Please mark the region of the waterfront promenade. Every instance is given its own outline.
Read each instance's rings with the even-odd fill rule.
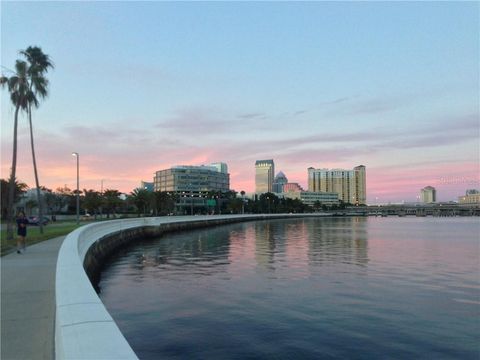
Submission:
[[[34,359],[55,359],[55,353],[54,341],[55,331],[55,275],[58,252],[64,238],[62,236],[30,246],[25,253],[21,254],[14,252],[1,258],[1,360],[19,359],[23,360]]]

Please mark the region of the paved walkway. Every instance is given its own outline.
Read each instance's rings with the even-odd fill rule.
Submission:
[[[64,238],[63,236],[28,247],[26,252],[22,254],[14,253],[1,257],[1,353],[0,359],[5,360],[16,359],[27,360],[46,359],[50,360],[55,358],[54,344],[55,326],[55,272],[58,252]]]

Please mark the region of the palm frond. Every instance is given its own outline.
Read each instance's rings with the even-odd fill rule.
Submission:
[[[34,73],[40,73],[40,74],[48,72],[48,68],[54,68],[54,65],[49,56],[43,52],[41,48],[37,46],[29,46],[26,50],[20,51],[20,54],[24,56],[30,64],[30,70]]]
[[[4,87],[7,86],[8,86],[8,80],[9,78],[5,76],[2,75],[0,78],[0,86]]]

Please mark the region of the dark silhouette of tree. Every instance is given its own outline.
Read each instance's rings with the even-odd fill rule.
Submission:
[[[136,206],[139,217],[143,210],[143,215],[147,214],[147,207],[150,211],[150,207],[152,198],[152,193],[144,189],[138,188],[136,189],[135,189],[131,192],[130,197],[133,201],[134,205]]]
[[[85,208],[87,212],[93,212],[95,220],[97,219],[97,215],[99,207],[102,205],[102,199],[99,192],[94,190],[88,190],[84,189],[83,192],[84,193],[83,204],[84,210]]]
[[[104,191],[102,196],[103,204],[107,213],[107,218],[110,218],[110,214],[113,214],[114,219],[116,216],[116,211],[118,207],[122,204],[122,200],[119,198],[121,194],[118,190],[110,189],[108,189]]]
[[[9,182],[4,179],[0,179],[0,188],[1,194],[0,192],[1,219],[8,219],[8,202]],[[14,203],[18,202],[20,198],[28,189],[28,185],[22,182],[15,181],[14,198]]]
[[[15,219],[14,199],[15,195],[15,185],[17,161],[18,123],[18,117],[20,110],[24,111],[28,111],[28,104],[31,100],[34,94],[29,90],[28,75],[28,64],[24,61],[16,60],[15,67],[15,74],[10,77],[2,76],[0,78],[0,85],[3,87],[7,86],[10,94],[10,98],[12,103],[15,108],[14,114],[12,163],[9,181],[9,186],[7,208],[8,215],[7,216],[9,220],[7,224],[7,240],[13,240],[13,226]]]
[[[45,76],[49,69],[54,67],[48,55],[44,54],[40,47],[30,46],[25,50],[20,52],[26,59],[28,64],[27,75],[30,95],[28,98],[27,110],[29,123],[31,149],[32,155],[35,181],[40,220],[43,216],[43,203],[41,197],[36,158],[34,144],[34,139],[32,121],[32,106],[38,108],[40,104],[40,99],[46,98],[48,94],[48,80]],[[39,223],[40,233],[43,233],[43,225],[42,222]]]

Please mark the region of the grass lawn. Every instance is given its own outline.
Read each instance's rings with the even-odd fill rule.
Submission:
[[[27,246],[43,241],[60,236],[65,235],[69,233],[78,227],[75,221],[66,221],[64,222],[58,222],[49,224],[44,227],[44,233],[40,234],[39,227],[35,226],[28,226],[27,231]],[[15,232],[13,240],[7,241],[6,232],[6,224],[2,224],[2,229],[0,233],[1,247],[1,255],[3,256],[11,251],[16,248],[16,225],[14,231]],[[81,223],[80,226],[85,224]]]

